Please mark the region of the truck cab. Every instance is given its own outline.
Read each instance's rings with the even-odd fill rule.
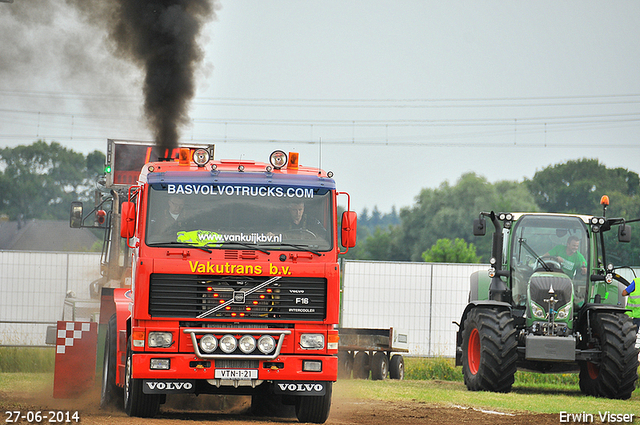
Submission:
[[[298,164],[298,153],[273,152],[268,163],[246,160],[213,160],[213,147],[180,148],[177,157],[146,162],[133,181],[129,175],[126,184],[120,184],[119,235],[126,243],[128,256],[123,287],[102,288],[101,316],[105,337],[103,366],[102,405],[113,403],[123,393],[124,410],[131,416],[153,417],[167,397],[178,393],[251,395],[254,414],[273,414],[276,406],[291,406],[300,421],[322,423],[328,418],[331,402],[332,384],[337,378],[339,302],[339,253],[355,245],[356,214],[346,210],[338,221],[338,196],[350,199],[346,193],[338,192],[332,173]],[[112,164],[116,164],[118,144],[114,141]],[[123,177],[111,177],[114,186]]]

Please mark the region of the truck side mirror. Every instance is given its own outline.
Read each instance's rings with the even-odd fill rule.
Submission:
[[[132,238],[135,233],[136,218],[136,214],[135,203],[131,202],[123,202],[121,210],[121,230],[120,228],[121,237],[128,239]]]
[[[356,244],[357,222],[357,215],[355,211],[346,211],[342,213],[341,232],[341,243],[343,247],[348,248],[353,248]]]
[[[486,220],[483,218],[477,218],[479,219],[474,219],[473,226],[473,232],[474,236],[485,236],[486,234]]]
[[[631,241],[631,228],[630,226],[625,224],[621,224],[618,228],[618,238],[619,242],[622,242],[627,243]]]
[[[70,228],[81,228],[83,219],[83,203],[76,201],[71,203],[70,212]]]

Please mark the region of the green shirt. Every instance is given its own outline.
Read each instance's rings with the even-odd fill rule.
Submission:
[[[582,267],[586,267],[586,260],[583,255],[579,251],[568,257],[566,250],[566,246],[562,245],[558,245],[549,251],[549,255],[553,257],[562,257],[564,260],[561,265],[564,272],[571,277],[575,275],[577,270]]]

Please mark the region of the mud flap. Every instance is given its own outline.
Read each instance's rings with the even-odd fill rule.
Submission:
[[[304,396],[324,396],[326,393],[326,382],[309,382],[287,381],[275,381],[273,387],[274,394]]]
[[[83,394],[93,386],[95,380],[96,366],[97,332],[97,322],[77,322],[57,321],[56,346],[53,398],[76,398]]]

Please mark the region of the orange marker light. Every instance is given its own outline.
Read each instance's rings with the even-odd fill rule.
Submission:
[[[299,164],[298,162],[299,158],[299,154],[296,152],[289,152],[289,163],[287,168],[294,169],[298,169]]]
[[[186,148],[180,148],[179,159],[179,164],[184,165],[189,165],[190,163],[190,149]]]
[[[603,195],[601,198],[600,203],[602,205],[608,206],[610,201],[609,202],[609,197],[607,195]]]

